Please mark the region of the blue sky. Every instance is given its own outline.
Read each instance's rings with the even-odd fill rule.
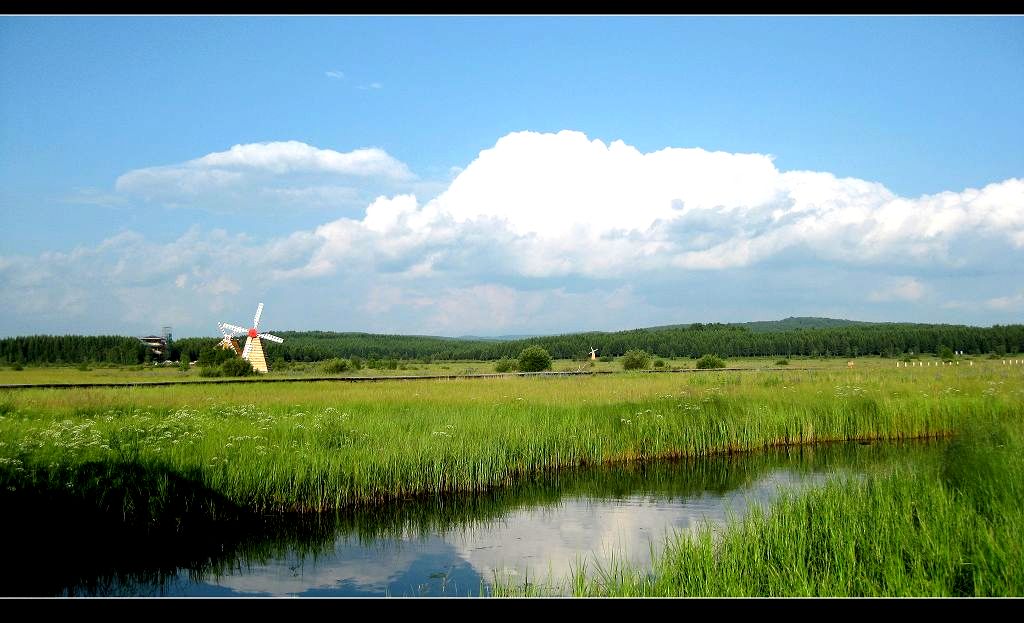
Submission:
[[[0,17],[0,261],[0,335],[52,332],[144,333],[170,323],[179,335],[213,334],[217,320],[241,323],[260,299],[267,303],[265,319],[276,328],[489,335],[625,328],[678,322],[755,320],[797,315],[976,324],[1019,322],[1024,308],[1024,195],[1024,17],[547,17]]]

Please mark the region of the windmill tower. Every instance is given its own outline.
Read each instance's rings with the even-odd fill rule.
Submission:
[[[595,361],[597,359],[596,356],[596,352],[598,352],[598,349],[591,348],[590,354],[591,356],[590,357],[591,361]]]
[[[248,360],[256,372],[265,373],[269,371],[261,340],[265,339],[279,343],[283,342],[282,338],[266,333],[258,333],[258,325],[264,305],[261,301],[258,306],[254,319],[252,328],[247,329],[227,323],[218,323],[218,327],[224,337],[221,343],[222,347],[229,347],[238,352],[238,344],[235,338],[246,334],[247,339],[244,347],[239,354],[244,359]]]

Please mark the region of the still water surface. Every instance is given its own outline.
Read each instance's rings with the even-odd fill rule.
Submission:
[[[92,572],[80,563],[70,576],[50,579],[50,594],[67,595],[225,596],[457,596],[488,594],[496,577],[515,582],[559,582],[582,564],[590,571],[614,557],[648,569],[669,535],[694,531],[703,521],[721,527],[729,517],[742,517],[753,504],[768,505],[783,491],[822,485],[830,476],[859,477],[872,471],[892,469],[893,464],[918,461],[941,449],[941,442],[895,444],[836,444],[689,460],[575,469],[534,478],[518,485],[478,495],[413,501],[340,514],[268,519],[267,527],[202,545],[186,562],[145,558],[145,547],[137,548],[123,567]]]

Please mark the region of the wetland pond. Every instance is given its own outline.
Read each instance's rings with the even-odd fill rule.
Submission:
[[[944,441],[835,443],[684,460],[667,460],[568,469],[537,476],[484,493],[411,500],[336,513],[269,516],[180,539],[144,541],[118,539],[116,528],[94,531],[67,516],[46,529],[50,538],[24,535],[20,555],[5,562],[4,595],[73,596],[488,596],[494,582],[559,584],[584,562],[589,573],[612,558],[648,568],[669,535],[695,530],[703,520],[721,527],[729,517],[742,517],[752,504],[769,505],[783,491],[819,486],[832,476],[859,478],[897,465],[928,460],[945,449]]]

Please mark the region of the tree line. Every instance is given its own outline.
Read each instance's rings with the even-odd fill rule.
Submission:
[[[1024,325],[977,327],[954,325],[894,324],[862,325],[768,332],[756,332],[737,325],[706,324],[609,332],[590,332],[501,341],[465,340],[418,336],[317,332],[281,332],[286,343],[272,345],[267,354],[289,360],[312,361],[335,357],[451,360],[456,359],[494,360],[503,357],[516,357],[527,346],[540,345],[557,359],[587,359],[591,348],[598,348],[601,356],[620,356],[630,349],[639,349],[661,357],[698,357],[708,354],[730,357],[753,356],[829,356],[852,357],[864,355],[896,356],[911,353],[935,353],[944,346],[970,354],[1020,352],[1024,349]]]
[[[506,340],[466,339],[420,336],[314,331],[277,333],[286,340],[283,344],[263,343],[269,360],[318,361],[335,358],[387,359],[428,361],[441,360],[495,360],[505,357],[515,358],[527,346],[540,345],[557,359],[588,359],[590,348],[599,348],[599,356],[622,356],[627,350],[640,349],[660,357],[699,357],[708,353],[726,357],[759,356],[828,356],[851,357],[867,355],[900,356],[912,353],[937,353],[943,346],[970,354],[1024,352],[1024,325],[972,326],[880,323],[764,332],[737,325],[715,324],[680,325],[613,332],[591,332]],[[118,336],[41,336],[0,338],[0,361],[11,363],[62,363],[105,362],[121,364],[143,364],[151,354],[137,338]],[[172,341],[167,357],[177,362],[183,354],[191,361],[198,360],[203,350],[216,346],[219,338],[185,338]]]
[[[6,363],[69,363],[102,362],[121,364],[137,364],[146,360],[148,348],[136,338],[123,336],[35,335],[0,339],[0,360]]]

